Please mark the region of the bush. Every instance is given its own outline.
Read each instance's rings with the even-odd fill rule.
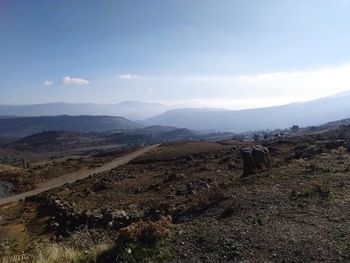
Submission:
[[[134,263],[149,262],[152,258],[156,262],[167,261],[169,254],[167,251],[162,251],[162,248],[169,237],[170,237],[172,225],[170,216],[164,217],[160,220],[155,222],[141,220],[130,225],[120,230],[120,234],[114,247],[99,257],[97,261],[102,263],[115,262]]]
[[[294,132],[295,132],[299,130],[299,126],[298,125],[294,125],[291,127],[291,131]]]
[[[160,220],[156,222],[149,221],[145,221],[141,220],[121,229],[119,239],[126,241],[133,241],[151,244],[159,240],[167,237],[170,235],[171,223],[172,220],[170,216],[164,217]]]

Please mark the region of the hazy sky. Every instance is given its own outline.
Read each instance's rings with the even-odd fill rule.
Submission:
[[[73,0],[0,0],[0,104],[25,104],[63,101],[68,102],[86,102],[109,103],[127,100],[158,101],[170,104],[239,108],[281,104],[298,100],[307,100],[336,93],[350,88],[350,1],[344,0],[149,0]]]

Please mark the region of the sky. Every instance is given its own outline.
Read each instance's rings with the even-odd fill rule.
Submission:
[[[146,0],[45,0],[0,0],[0,104],[28,104],[54,102],[80,102],[113,103],[128,100],[159,102],[170,105],[239,109],[277,105],[298,101],[304,101],[331,95],[350,89],[350,0]]]

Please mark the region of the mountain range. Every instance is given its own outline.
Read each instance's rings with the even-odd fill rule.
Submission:
[[[337,95],[306,102],[293,103],[285,105],[264,108],[241,110],[232,110],[216,111],[197,109],[179,109],[171,110],[148,119],[144,122],[149,125],[161,125],[172,126],[191,129],[202,130],[208,130],[238,132],[285,128],[291,127],[292,125],[307,126],[319,125],[327,122],[349,118],[350,116],[350,93],[346,92]]]
[[[87,121],[86,116],[82,119],[76,118],[73,124],[77,127],[72,131],[84,131],[88,132],[97,130],[120,129],[133,127],[150,126],[157,125],[191,129],[192,130],[241,132],[271,129],[282,129],[297,125],[304,127],[318,125],[329,122],[349,118],[350,116],[350,91],[339,94],[307,102],[300,102],[279,106],[253,109],[239,110],[206,109],[190,108],[175,109],[158,103],[149,103],[133,101],[123,102],[115,104],[71,103],[54,103],[31,105],[8,106],[0,105],[0,116],[53,116],[65,114],[78,117],[78,115],[94,115],[96,119],[91,119],[91,123],[83,125],[78,125],[81,120]],[[14,122],[18,122],[20,126],[32,119],[23,120],[19,118],[11,121],[4,117],[0,117],[0,130],[8,130],[8,132],[19,132],[16,128],[12,129],[4,127],[5,123]],[[60,129],[65,127],[62,123],[57,126],[44,125],[38,130],[59,128]],[[96,123],[98,115],[121,116],[125,118],[114,118],[105,116]],[[116,125],[115,120],[123,121],[123,125]],[[96,127],[92,129],[94,125],[106,127],[102,129]],[[106,126],[106,118],[110,118],[108,122]],[[39,127],[42,120],[37,119],[39,122]],[[88,127],[86,131],[82,127]],[[137,122],[127,120],[138,120]],[[56,121],[60,124],[60,119]],[[26,134],[30,134],[27,129]],[[69,119],[67,116],[63,118]]]
[[[111,104],[79,103],[51,103],[27,105],[0,105],[0,116],[18,116],[23,117],[32,116],[46,116],[69,115],[75,116],[82,115],[97,115],[120,116],[133,120],[142,120],[164,112],[171,109],[171,108],[165,105],[157,103],[152,103],[132,101],[119,102],[121,103]]]

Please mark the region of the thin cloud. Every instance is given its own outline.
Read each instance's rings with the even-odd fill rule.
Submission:
[[[340,92],[345,91],[350,89],[350,64],[344,64],[346,65],[310,70],[286,72],[275,72],[250,75],[215,75],[183,76],[175,77],[172,81],[179,86],[182,85],[188,90],[199,88],[205,99],[233,99],[251,100],[258,99],[279,99],[284,102],[289,100],[289,102],[310,100],[331,95]]]
[[[120,79],[126,80],[139,79],[140,77],[139,75],[129,74],[122,74],[117,77]]]
[[[54,82],[50,80],[45,80],[47,81],[44,81],[43,85],[46,86],[50,86],[54,84]]]
[[[60,80],[56,81],[48,80],[44,81],[43,84],[44,86],[61,85],[87,85],[91,83],[89,81],[84,79],[72,77],[66,76]]]
[[[140,96],[141,101],[145,97],[152,100],[169,102],[174,101],[175,105],[181,103],[187,106],[214,107],[236,109],[252,108],[279,105],[299,101],[306,101],[328,96],[345,91],[350,90],[350,63],[347,64],[309,70],[271,72],[267,73],[244,75],[167,75],[147,75],[143,76],[141,81],[129,86],[133,88],[133,92],[137,91],[134,96]],[[151,92],[153,87],[156,87],[156,92]]]
[[[62,78],[61,83],[61,84],[66,85],[87,85],[91,83],[89,81],[84,79],[72,77],[66,76]]]

